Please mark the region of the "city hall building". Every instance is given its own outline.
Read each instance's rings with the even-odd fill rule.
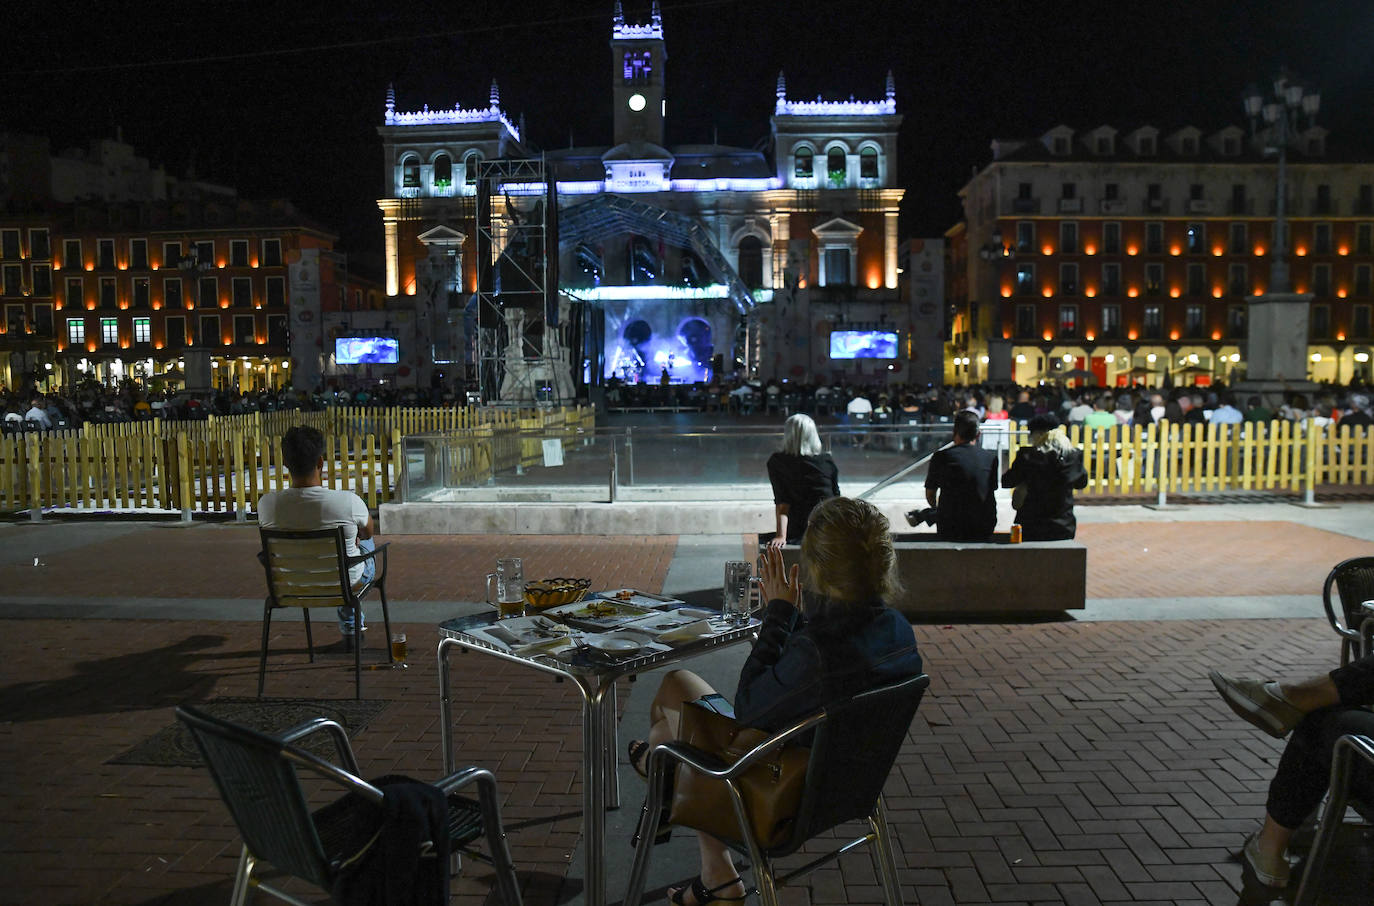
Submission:
[[[384,147],[386,197],[380,198],[385,244],[385,290],[397,308],[414,297],[413,335],[399,337],[402,361],[413,363],[421,383],[461,377],[482,383],[484,394],[510,399],[532,398],[542,389],[564,398],[613,380],[691,382],[737,373],[796,381],[840,377],[880,380],[939,380],[943,249],[940,241],[913,244],[899,259],[897,141],[899,123],[893,82],[874,100],[793,100],[779,74],[767,150],[716,145],[665,145],[665,122],[672,101],[664,93],[665,30],[656,2],[647,23],[628,21],[617,4],[611,24],[610,91],[614,126],[610,144],[533,152],[503,106],[494,81],[485,107],[401,111],[389,90],[380,133]],[[920,275],[920,305],[912,283],[898,277],[903,269]]]

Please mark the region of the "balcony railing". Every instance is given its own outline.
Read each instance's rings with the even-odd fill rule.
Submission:
[[[1014,213],[1021,214],[1036,214],[1040,213],[1040,204],[1039,199],[1033,198],[1015,198],[1012,202],[1012,209]]]

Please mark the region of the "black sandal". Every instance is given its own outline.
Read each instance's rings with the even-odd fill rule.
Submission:
[[[688,885],[678,889],[669,897],[669,901],[680,906],[685,906],[685,895],[689,890],[696,901],[697,906],[710,906],[715,903],[724,903],[743,902],[748,899],[749,892],[747,887],[744,894],[736,897],[720,897],[714,896],[717,892],[737,884],[743,885],[742,878],[738,876],[713,888],[707,889],[699,876],[691,881]]]
[[[630,765],[641,778],[647,781],[648,777],[647,768],[647,754],[650,747],[647,741],[641,740],[630,740],[627,751]],[[641,768],[641,758],[645,759]]]

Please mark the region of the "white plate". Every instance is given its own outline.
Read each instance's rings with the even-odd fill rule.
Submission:
[[[624,633],[597,634],[588,635],[585,639],[587,645],[604,653],[623,656],[637,652],[644,646],[644,639]]]

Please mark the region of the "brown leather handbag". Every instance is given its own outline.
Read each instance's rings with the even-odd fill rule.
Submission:
[[[810,754],[808,747],[786,746],[775,749],[736,779],[754,835],[764,848],[780,844],[786,838],[800,806]],[[726,781],[696,772],[685,764],[678,765],[669,820],[671,824],[701,830],[723,840],[738,841],[742,838]],[[740,726],[734,719],[691,701],[683,706],[679,736],[682,742],[732,763],[772,735],[766,731]]]

